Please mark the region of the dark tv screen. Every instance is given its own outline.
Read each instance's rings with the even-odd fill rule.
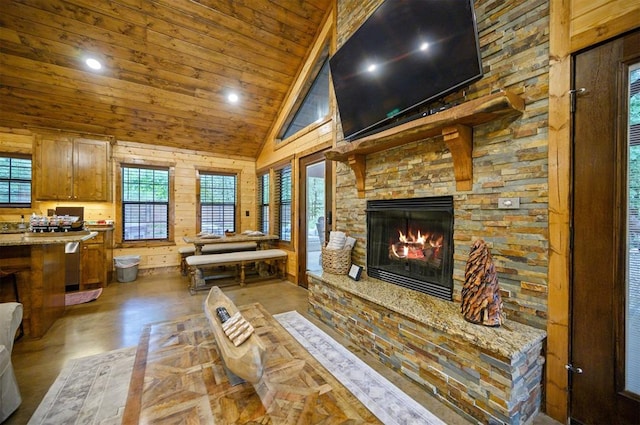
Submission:
[[[330,59],[330,68],[341,121],[345,139],[353,140],[390,125],[402,118],[418,112],[420,106],[439,99],[481,78],[482,70],[473,0],[386,0],[339,49]]]

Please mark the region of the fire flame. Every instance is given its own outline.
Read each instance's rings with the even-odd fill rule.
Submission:
[[[424,234],[420,231],[417,232],[417,236],[410,231],[406,234],[399,230],[398,242],[390,244],[391,251],[396,258],[401,259],[411,259],[426,260],[440,257],[443,244],[443,235],[438,235]]]

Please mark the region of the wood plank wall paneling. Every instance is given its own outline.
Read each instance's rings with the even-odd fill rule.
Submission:
[[[174,226],[175,246],[166,246],[142,248],[118,248],[114,250],[114,256],[125,255],[142,255],[140,269],[176,266],[180,263],[177,251],[177,247],[186,245],[182,238],[196,234],[196,170],[200,168],[234,170],[239,173],[239,183],[241,190],[239,197],[239,216],[238,231],[256,228],[255,219],[256,185],[255,163],[252,159],[215,156],[192,150],[151,147],[143,144],[118,141],[113,148],[114,173],[118,172],[117,164],[121,162],[129,162],[150,161],[171,163],[175,165],[175,221]],[[243,213],[247,210],[251,212],[248,217]]]
[[[163,0],[150,1],[120,0],[101,2],[78,0],[38,2],[33,0],[3,1],[3,22],[0,31],[3,46],[0,62],[7,65],[3,70],[3,113],[0,119],[2,126],[20,127],[24,124],[63,128],[78,131],[111,134],[118,138],[180,148],[189,145],[218,154],[228,152],[255,157],[312,43],[331,0],[295,1],[254,0],[250,2]],[[99,73],[87,72],[78,60],[89,52],[104,60],[104,69]],[[241,90],[242,102],[230,108],[225,98],[229,89]]]
[[[640,0],[571,0],[570,7],[570,31],[571,52],[575,52],[614,37],[635,28],[640,27]]]
[[[568,415],[568,377],[564,365],[569,363],[569,294],[570,240],[569,226],[570,220],[570,190],[571,150],[570,139],[571,123],[569,99],[571,72],[570,39],[569,29],[570,12],[563,0],[552,0],[550,4],[550,58],[549,115],[549,148],[548,152],[549,172],[549,236],[548,309],[546,358],[545,409],[548,415],[561,422],[565,422]]]
[[[0,128],[0,152],[7,153],[13,153],[30,154],[32,150],[33,135],[28,132],[30,134],[20,134],[13,132],[9,129],[4,129]]]
[[[179,263],[178,246],[186,245],[181,237],[196,234],[196,184],[195,177],[197,168],[221,168],[238,171],[240,176],[239,213],[239,230],[255,229],[256,176],[255,171],[255,162],[252,158],[214,155],[196,150],[170,148],[162,146],[155,146],[132,142],[117,141],[113,147],[112,153],[113,161],[113,173],[119,172],[115,164],[119,161],[129,162],[152,161],[171,162],[175,164],[175,245],[144,248],[114,249],[114,256],[125,255],[141,255],[140,268],[152,268],[177,267]],[[116,215],[116,206],[115,202],[85,202],[81,203],[67,202],[45,202],[35,201],[30,209],[18,212],[0,208],[0,221],[19,221],[21,214],[29,215],[33,212],[46,215],[48,209],[54,209],[58,206],[84,206],[86,220],[114,219]],[[14,131],[4,128],[0,130],[0,152],[33,153],[34,135],[30,132]],[[250,211],[250,216],[246,216],[244,211]],[[115,189],[115,178],[113,183]]]
[[[305,80],[309,79],[309,74],[325,46],[333,43],[334,13],[332,8],[328,13],[315,41],[307,57],[307,63],[302,67],[287,96],[270,132],[270,136],[264,141],[260,154],[256,161],[256,170],[263,170],[288,158],[294,158],[292,173],[294,191],[293,196],[294,205],[301,202],[299,194],[299,159],[303,157],[333,146],[335,137],[333,121],[331,120],[312,125],[282,142],[276,141],[276,136],[282,124],[287,118],[300,95],[299,91],[304,85]],[[291,280],[295,282],[299,281],[298,270],[298,259],[296,254],[299,252],[298,239],[300,228],[298,219],[294,216],[293,229],[293,241],[289,249],[292,251],[287,261],[287,272]]]

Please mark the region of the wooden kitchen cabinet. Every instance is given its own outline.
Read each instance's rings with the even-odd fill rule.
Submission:
[[[80,265],[81,270],[80,275],[80,290],[94,289],[107,286],[110,281],[112,274],[112,230],[100,230],[96,237],[82,242],[81,251]]]
[[[108,141],[97,140],[68,136],[41,136],[36,139],[35,154],[35,195],[38,200],[100,201],[111,201],[111,189],[110,163],[111,147]]]

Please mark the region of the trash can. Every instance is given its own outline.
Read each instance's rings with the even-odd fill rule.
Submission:
[[[130,255],[126,256],[120,256],[114,257],[115,266],[116,270],[116,274],[118,282],[129,282],[133,281],[137,278],[138,266],[140,262],[140,256],[136,255]]]

